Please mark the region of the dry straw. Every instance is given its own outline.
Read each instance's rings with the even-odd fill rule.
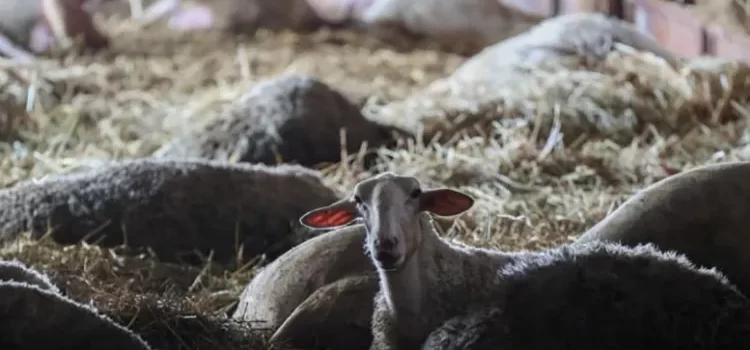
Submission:
[[[458,220],[443,222],[445,234],[472,244],[510,249],[537,249],[573,239],[634,191],[675,171],[718,161],[748,159],[747,100],[750,94],[746,71],[736,65],[695,62],[675,68],[649,56],[620,47],[603,64],[527,69],[527,79],[492,94],[487,100],[454,86],[452,98],[433,102],[433,108],[449,118],[473,118],[484,121],[482,126],[448,133],[443,143],[404,141],[399,148],[378,151],[382,161],[372,171],[389,170],[416,176],[431,186],[455,186],[478,198],[476,208]],[[34,66],[18,67],[2,62],[0,77],[3,139],[0,143],[0,182],[5,187],[24,180],[102,164],[108,160],[146,156],[189,126],[203,123],[259,80],[287,71],[315,75],[356,100],[375,120],[382,105],[405,98],[452,72],[465,58],[424,47],[401,53],[373,40],[353,33],[323,31],[307,35],[261,32],[253,38],[232,37],[214,32],[175,34],[153,25],[146,34],[129,20],[99,20],[113,38],[113,50],[84,58],[64,51]],[[18,258],[54,276],[74,299],[93,304],[145,336],[153,345],[179,349],[207,348],[246,349],[263,341],[259,335],[246,340],[245,329],[210,317],[228,311],[253,273],[252,265],[239,272],[181,268],[155,262],[145,257],[126,258],[118,252],[83,246],[61,248],[47,241],[40,244],[23,241],[3,249],[3,258]],[[369,173],[362,170],[360,154],[324,170],[328,182],[342,192]],[[416,116],[408,111],[399,117],[407,120]],[[33,109],[25,113],[26,104],[33,100]]]

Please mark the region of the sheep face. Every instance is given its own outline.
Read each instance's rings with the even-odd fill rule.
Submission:
[[[422,239],[422,230],[432,228],[422,227],[419,218],[420,212],[428,212],[441,216],[451,216],[460,214],[473,206],[473,199],[467,195],[451,189],[435,189],[423,190],[415,177],[399,176],[390,172],[386,172],[358,183],[349,196],[328,206],[312,210],[301,217],[300,223],[311,228],[334,228],[348,224],[358,219],[363,219],[367,232],[365,247],[377,268],[389,271],[399,270],[418,248]]]

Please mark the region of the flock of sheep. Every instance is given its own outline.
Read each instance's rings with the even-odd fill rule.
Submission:
[[[750,340],[750,302],[745,296],[750,286],[746,271],[746,211],[749,206],[746,177],[750,172],[750,163],[728,163],[700,168],[667,178],[638,193],[573,243],[543,251],[506,252],[460,245],[439,237],[431,216],[455,216],[472,208],[473,198],[454,189],[424,189],[415,178],[385,172],[361,182],[345,198],[302,215],[301,222],[312,228],[337,228],[299,245],[266,267],[249,285],[234,316],[278,329],[270,341],[310,347],[317,343],[320,348],[421,349],[574,348],[651,349],[664,348],[723,349],[743,348]],[[359,220],[363,222],[354,226],[339,228]]]
[[[653,349],[659,348],[724,349],[743,348],[750,340],[750,303],[746,296],[750,287],[746,236],[750,163],[738,162],[706,166],[669,177],[642,190],[572,243],[541,251],[502,251],[466,246],[441,237],[433,217],[453,217],[472,209],[474,198],[454,189],[424,187],[416,178],[385,172],[359,182],[344,198],[330,197],[297,217],[300,223],[314,230],[328,230],[291,248],[261,270],[247,286],[232,317],[262,329],[275,330],[269,342],[282,348],[357,349],[488,349],[505,348],[544,349],[552,347],[574,348]],[[119,349],[152,349],[136,335],[88,307],[60,295],[59,289],[44,276],[14,261],[0,262],[0,292],[17,316],[11,326],[2,328],[2,344],[17,345],[50,347],[49,339],[58,339],[56,348],[90,348],[98,346]],[[137,160],[99,172],[118,171],[134,167],[166,168],[170,162]],[[293,166],[270,167],[253,165],[255,172],[307,177]],[[185,161],[183,166],[208,169],[212,163]],[[246,179],[249,174],[234,173]]]
[[[247,285],[231,318],[274,331],[269,343],[283,347],[333,349],[525,349],[576,348],[587,349],[735,349],[750,344],[750,284],[747,230],[750,210],[750,163],[730,163],[707,166],[672,176],[641,191],[573,242],[543,251],[503,251],[467,246],[442,238],[434,217],[453,217],[473,209],[474,198],[451,188],[426,188],[416,178],[384,172],[357,183],[343,199],[322,183],[318,172],[306,168],[339,156],[337,129],[352,121],[346,116],[358,113],[343,98],[306,79],[288,78],[261,85],[241,103],[256,109],[251,115],[268,114],[264,120],[241,121],[242,112],[208,127],[212,131],[186,137],[200,141],[194,147],[178,148],[179,140],[154,154],[153,158],[112,163],[91,171],[21,184],[0,192],[0,241],[11,242],[23,230],[38,238],[54,226],[53,238],[63,244],[89,240],[103,246],[127,245],[150,248],[162,260],[176,260],[176,254],[194,250],[211,251],[216,262],[227,264],[237,256],[236,243],[242,243],[242,261],[264,253],[272,260]],[[63,314],[68,318],[49,317],[43,325],[17,322],[0,332],[0,346],[23,343],[10,337],[24,333],[27,346],[46,342],[38,336],[45,331],[51,339],[66,337],[55,330],[79,322],[81,326],[69,334],[69,348],[150,349],[130,331],[65,298],[46,277],[16,262],[0,262],[0,292],[28,320],[45,320],[44,313]],[[454,73],[454,79],[479,79],[476,67],[499,70],[513,62],[553,57],[566,49],[601,59],[613,42],[620,42],[672,61],[673,55],[630,27],[602,16],[574,16],[552,20],[506,42],[503,50],[482,56]],[[313,134],[305,123],[319,123],[286,117],[287,109],[310,109],[314,102],[299,102],[296,92],[309,84],[331,103],[328,124],[316,126],[329,131]],[[387,140],[385,128],[369,122],[353,135],[359,140]],[[272,165],[276,148],[300,165]],[[402,119],[392,123],[410,134],[417,128]],[[428,137],[441,131],[421,120]],[[507,52],[505,62],[487,62],[499,53]],[[225,162],[233,156],[239,157],[240,165]],[[215,161],[159,158],[196,158],[216,159]],[[583,32],[607,27],[609,32]],[[290,227],[289,221],[298,222],[303,228]],[[270,89],[275,98],[263,99]],[[17,293],[32,288],[33,294]],[[386,141],[374,146],[392,146]]]

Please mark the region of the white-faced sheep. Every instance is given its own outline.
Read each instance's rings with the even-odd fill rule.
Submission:
[[[310,239],[286,252],[261,270],[246,287],[242,294],[237,308],[232,318],[251,323],[255,328],[277,329],[270,343],[281,342],[301,348],[320,347],[326,349],[350,349],[366,347],[371,341],[370,332],[370,318],[372,314],[372,298],[378,289],[377,276],[369,258],[363,253],[363,244],[366,233],[363,225],[356,225],[325,233]]]
[[[699,340],[711,341],[711,337],[703,332],[717,326],[716,318],[726,310],[739,312],[736,322],[742,327],[750,321],[742,311],[746,305],[745,297],[725,280],[710,273],[686,269],[688,262],[644,249],[640,256],[620,248],[600,248],[591,250],[567,248],[550,252],[523,252],[509,253],[473,247],[458,246],[440,238],[435,230],[430,213],[442,216],[454,216],[473,207],[473,198],[452,189],[423,189],[415,178],[385,173],[356,184],[351,196],[328,206],[310,211],[299,220],[309,227],[328,228],[347,224],[361,217],[367,228],[366,246],[380,277],[380,290],[374,300],[372,349],[418,349],[431,332],[446,321],[469,312],[497,306],[503,310],[504,316],[523,321],[526,313],[533,315],[543,314],[561,322],[581,322],[585,310],[564,319],[553,309],[568,300],[596,308],[602,303],[612,303],[610,309],[624,314],[609,316],[631,321],[626,328],[614,322],[596,331],[601,333],[612,332],[620,338],[635,337],[630,330],[654,331],[639,324],[649,322],[665,327],[679,326],[687,334],[695,333]],[[649,333],[637,345],[671,344],[672,334],[662,336]],[[677,321],[686,311],[681,309],[686,305],[692,309],[684,325]],[[546,304],[540,293],[547,292],[560,299]],[[531,328],[536,320],[528,317],[523,325]],[[739,331],[731,334],[733,343],[744,334]],[[533,337],[548,332],[539,327]],[[701,304],[700,300],[709,300],[720,304]],[[592,319],[587,324],[596,325],[602,320]],[[634,321],[639,317],[652,317],[656,319]],[[702,287],[696,282],[711,281]],[[646,277],[654,286],[642,282]],[[523,299],[536,294],[537,299]],[[525,304],[530,310],[521,309]],[[670,288],[677,283],[678,289]]]
[[[384,173],[355,185],[352,195],[328,206],[313,210],[302,216],[300,220],[304,225],[314,228],[329,228],[348,224],[358,218],[363,218],[368,231],[365,244],[380,277],[380,290],[376,296],[373,340],[374,348],[379,349],[393,339],[402,339],[400,348],[413,349],[424,340],[428,333],[450,317],[465,311],[465,304],[448,302],[453,299],[471,300],[486,293],[480,286],[491,283],[500,267],[512,261],[514,254],[478,248],[459,248],[439,238],[434,229],[432,219],[428,212],[443,216],[456,215],[473,206],[473,199],[465,194],[448,189],[421,190],[419,182],[415,178],[398,176],[391,173]]]

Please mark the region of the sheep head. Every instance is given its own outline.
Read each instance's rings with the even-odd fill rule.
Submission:
[[[422,241],[422,230],[431,228],[423,228],[420,223],[419,214],[425,212],[440,216],[452,216],[460,214],[471,208],[474,202],[473,198],[459,191],[447,188],[423,189],[416,177],[400,176],[389,171],[362,181],[356,185],[350,195],[330,205],[309,211],[300,218],[301,224],[314,229],[335,228],[349,224],[359,219],[363,220],[367,233],[365,248],[378,268],[386,270],[398,270],[419,247]]]

